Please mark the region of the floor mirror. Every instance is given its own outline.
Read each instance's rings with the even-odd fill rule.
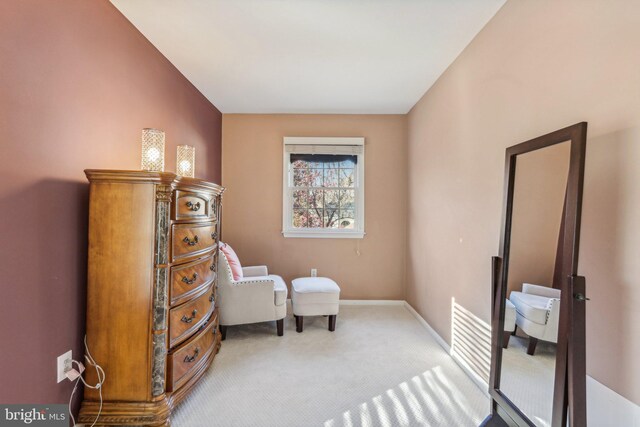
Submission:
[[[583,122],[510,147],[506,151],[504,201],[499,256],[492,258],[492,351],[490,381],[491,413],[481,426],[534,426],[543,427],[586,426],[585,303],[585,279],[577,274],[587,124]]]

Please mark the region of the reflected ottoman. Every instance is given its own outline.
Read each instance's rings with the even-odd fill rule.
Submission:
[[[510,336],[515,334],[516,324],[516,310],[514,306],[509,299],[505,299],[505,304],[504,330],[503,337],[503,348],[507,348],[508,346]]]
[[[329,331],[335,331],[336,317],[339,310],[339,301],[340,289],[336,282],[328,278],[322,277],[305,277],[292,280],[292,291],[291,295],[293,311],[294,316],[296,320],[296,329],[299,333],[303,331],[303,316],[329,316],[328,327]]]

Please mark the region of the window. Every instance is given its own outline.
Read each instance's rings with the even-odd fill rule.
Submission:
[[[297,138],[285,137],[284,142],[284,180],[283,233],[285,237],[361,238],[364,236],[364,138]]]

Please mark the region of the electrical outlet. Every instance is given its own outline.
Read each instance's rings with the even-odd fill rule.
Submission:
[[[66,372],[72,369],[72,350],[70,350],[62,355],[58,356],[57,361],[57,381],[58,383],[66,379]]]
[[[317,269],[313,268],[311,270],[311,277],[317,277]]]

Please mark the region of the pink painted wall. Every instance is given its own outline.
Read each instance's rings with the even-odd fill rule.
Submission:
[[[166,131],[166,170],[175,170],[175,146],[184,143],[196,146],[198,177],[221,182],[221,113],[208,101],[106,0],[74,0],[58,1],[38,0],[0,1],[0,184],[0,361],[0,403],[66,403],[72,390],[69,382],[56,384],[56,357],[72,348],[76,359],[82,359],[81,339],[84,333],[85,309],[88,185],[83,173],[84,168],[140,169],[140,132],[143,127],[156,127]]]
[[[449,340],[451,298],[488,321],[490,313],[490,257],[497,254],[500,230],[505,147],[584,120],[589,122],[579,273],[587,277],[587,291],[591,300],[587,306],[587,374],[635,403],[640,403],[640,339],[640,261],[640,77],[640,2],[632,1],[541,0],[537,1],[508,1],[411,111],[408,124],[408,222],[407,299],[442,336]]]
[[[558,242],[559,237],[570,162],[570,143],[566,142],[554,146],[517,156],[509,258],[507,296],[512,291],[521,291],[523,282],[552,287]]]
[[[310,268],[317,268],[319,276],[332,277],[341,287],[341,299],[404,299],[404,255],[406,235],[406,115],[294,115],[272,114],[224,114],[223,119],[223,184],[227,189],[224,197],[223,220],[223,238],[232,245],[245,265],[267,265],[272,273],[280,275],[288,282],[297,277],[310,276]],[[284,238],[282,232],[283,140],[284,136],[361,136],[365,138],[365,237],[361,239],[332,239]]]

